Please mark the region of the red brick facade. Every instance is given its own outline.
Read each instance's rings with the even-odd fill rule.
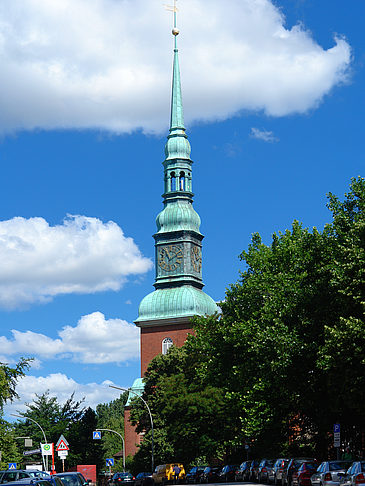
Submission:
[[[174,346],[181,347],[184,343],[188,334],[193,334],[193,331],[190,324],[179,324],[172,321],[169,325],[145,327],[141,328],[140,342],[141,352],[141,376],[143,377],[151,360],[158,354],[162,353],[162,341],[166,338],[171,338]]]
[[[129,420],[130,418],[130,407],[126,407],[124,411],[124,431],[125,447],[125,451],[126,457],[130,455],[134,456],[138,449],[138,445],[140,444],[141,440],[141,436],[135,432],[135,428],[131,424]]]
[[[181,347],[184,343],[188,334],[193,334],[194,332],[189,322],[182,323],[171,320],[170,324],[166,325],[141,327],[140,341],[141,353],[141,376],[143,377],[151,360],[157,355],[162,353],[162,341],[166,338],[171,338],[175,346]],[[135,454],[141,441],[141,437],[135,432],[135,428],[130,424],[130,408],[126,407],[124,413],[124,432],[126,456]]]

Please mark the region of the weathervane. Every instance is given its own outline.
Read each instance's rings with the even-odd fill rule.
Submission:
[[[179,30],[177,28],[177,13],[178,9],[176,5],[176,1],[178,0],[174,0],[174,5],[172,6],[168,5],[164,5],[166,9],[167,10],[172,11],[174,14],[174,26],[172,30],[172,34],[175,36],[177,36],[179,34]],[[175,39],[176,41],[176,38]]]

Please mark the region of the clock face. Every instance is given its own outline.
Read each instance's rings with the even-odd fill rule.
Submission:
[[[196,246],[193,246],[191,249],[191,259],[192,265],[194,270],[199,273],[201,271],[202,265],[202,256],[200,247]]]
[[[177,245],[169,245],[163,247],[158,250],[158,265],[166,271],[171,271],[176,270],[180,266],[183,259],[183,252],[181,246]]]

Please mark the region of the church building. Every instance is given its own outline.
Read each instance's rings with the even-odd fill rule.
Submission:
[[[142,299],[140,304],[138,317],[134,322],[140,329],[141,377],[135,380],[125,408],[125,440],[126,456],[136,454],[140,440],[129,420],[130,414],[130,402],[136,394],[143,395],[143,377],[151,360],[158,354],[166,354],[170,346],[182,346],[188,334],[193,332],[190,319],[195,316],[211,315],[218,312],[218,307],[212,298],[203,292],[202,269],[202,244],[203,236],[200,232],[200,217],[193,208],[192,167],[193,162],[190,157],[191,147],[185,132],[177,45],[176,8],[174,8],[175,28],[171,31],[174,36],[174,50],[170,128],[165,147],[164,174],[163,210],[159,213],[156,220],[157,230],[153,236],[155,240],[155,260],[156,274],[154,286],[155,290]]]

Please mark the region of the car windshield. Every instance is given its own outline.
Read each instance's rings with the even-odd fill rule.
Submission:
[[[195,473],[197,471],[197,467],[193,467],[192,469],[191,467],[190,473]]]
[[[65,486],[80,486],[81,482],[76,474],[74,475],[65,475],[59,476]]]
[[[361,462],[361,471],[364,472],[365,470],[365,462]]]
[[[329,470],[332,471],[342,470],[346,470],[350,467],[351,463],[352,462],[331,462],[333,463],[329,463]]]
[[[313,462],[314,463],[304,463],[300,469],[303,470],[316,470],[318,466],[318,464]]]

